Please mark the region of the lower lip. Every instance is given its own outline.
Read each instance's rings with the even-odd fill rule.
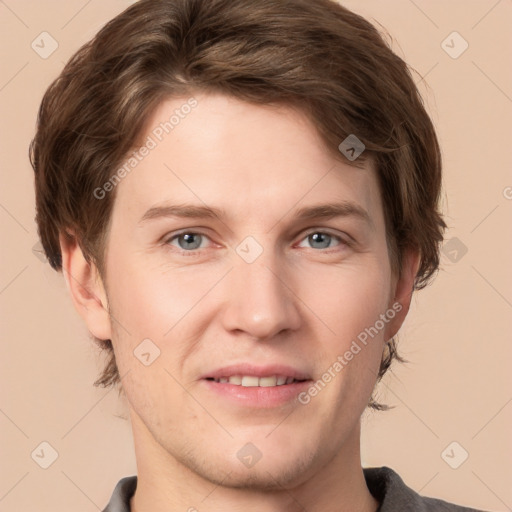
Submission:
[[[221,383],[204,379],[203,380],[209,390],[241,405],[258,408],[269,408],[283,405],[296,399],[297,395],[311,385],[312,381],[308,380],[279,386],[259,387],[260,386],[247,387],[226,383]]]

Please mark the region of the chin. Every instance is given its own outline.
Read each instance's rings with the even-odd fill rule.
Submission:
[[[217,485],[235,489],[246,489],[269,492],[275,490],[292,489],[308,479],[314,470],[316,456],[307,453],[285,454],[280,455],[274,452],[272,459],[263,456],[253,465],[247,468],[236,455],[228,460],[212,456],[207,462],[203,457],[200,461],[194,458],[182,462],[201,477]]]

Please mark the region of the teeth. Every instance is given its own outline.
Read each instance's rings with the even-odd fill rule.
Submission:
[[[259,380],[259,378],[254,376],[243,376],[242,379],[241,385],[244,387],[254,387],[258,386]]]
[[[231,384],[240,385],[242,385],[242,377],[238,375],[236,376],[232,376],[228,378],[228,382]]]
[[[279,386],[292,383],[297,381],[292,377],[287,377],[280,375],[268,376],[259,378],[255,376],[249,376],[236,375],[228,377],[224,377],[213,379],[219,383],[226,383],[243,386],[244,387],[270,387]]]
[[[259,386],[262,387],[267,387],[276,386],[277,384],[277,377],[275,376],[271,376],[267,377],[263,377],[259,378]]]

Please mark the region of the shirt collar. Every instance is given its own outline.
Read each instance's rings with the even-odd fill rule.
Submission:
[[[443,501],[430,498],[423,498],[405,484],[398,474],[389,467],[381,467],[377,468],[363,468],[366,483],[371,493],[380,504],[378,512],[393,512],[415,510],[415,511],[430,510],[471,511],[476,510],[463,507],[461,508]],[[109,503],[103,512],[130,512],[130,500],[134,494],[137,486],[137,476],[130,476],[120,480],[115,488]],[[442,507],[440,508],[429,508],[431,507]]]

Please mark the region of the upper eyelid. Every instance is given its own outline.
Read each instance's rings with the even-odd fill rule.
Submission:
[[[307,228],[307,229],[300,231],[299,234],[302,234],[303,239],[304,237],[314,233],[320,233],[329,234],[330,236],[337,237],[341,239],[343,239],[341,235],[336,233],[332,230],[328,228]],[[348,236],[350,235],[345,235]]]

